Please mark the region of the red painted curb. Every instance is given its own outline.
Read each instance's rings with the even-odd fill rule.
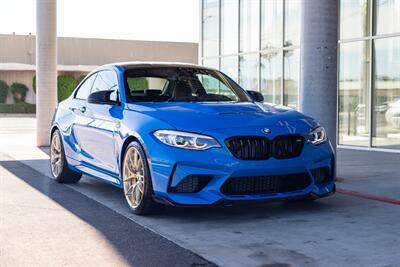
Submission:
[[[392,204],[396,205],[400,205],[400,200],[386,197],[368,194],[369,193],[364,193],[350,190],[338,188],[337,190],[336,188],[336,192],[346,195],[348,195],[363,198],[365,199],[378,201]]]

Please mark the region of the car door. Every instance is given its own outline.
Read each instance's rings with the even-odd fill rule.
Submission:
[[[91,121],[83,127],[83,138],[82,147],[86,154],[83,159],[86,163],[116,175],[118,169],[117,160],[117,153],[114,138],[114,134],[120,124],[120,120],[115,116],[121,109],[121,105],[99,104],[90,103],[86,102],[85,116]],[[115,100],[119,100],[119,94],[117,74],[114,70],[103,70],[98,72],[92,87],[91,93],[98,91],[112,91],[111,97]]]
[[[86,141],[86,135],[84,134],[84,130],[87,124],[91,122],[90,118],[86,116],[86,106],[88,97],[91,91],[92,86],[97,75],[96,72],[85,79],[74,94],[74,96],[70,103],[69,109],[70,109],[72,115],[71,120],[71,129],[69,138],[71,139],[68,143],[73,144],[73,146],[65,148],[65,152],[67,156],[81,162],[88,155],[82,148]]]

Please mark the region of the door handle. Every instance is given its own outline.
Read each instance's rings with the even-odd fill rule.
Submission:
[[[77,112],[78,111],[82,113],[85,113],[86,111],[86,107],[83,106],[78,108],[74,107],[70,107],[70,110],[73,112]]]

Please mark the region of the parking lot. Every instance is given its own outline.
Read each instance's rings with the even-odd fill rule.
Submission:
[[[400,172],[398,168],[400,154],[362,152],[342,149],[338,151],[338,191],[334,196],[313,202],[277,202],[229,207],[209,208],[168,208],[161,214],[143,217],[131,214],[119,189],[84,176],[80,183],[75,185],[63,185],[55,183],[50,177],[47,150],[35,147],[35,118],[2,117],[0,121],[0,193],[1,197],[0,248],[0,262],[6,265],[21,264],[41,265],[45,262],[60,265],[67,262],[71,264],[122,266],[126,265],[143,266],[253,266],[400,266],[400,228],[398,223],[400,216]],[[363,153],[371,153],[367,156],[358,157]]]

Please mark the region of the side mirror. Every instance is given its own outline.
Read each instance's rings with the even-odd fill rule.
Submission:
[[[108,90],[106,91],[99,91],[92,93],[88,96],[88,102],[94,104],[100,104],[115,105],[119,104],[119,102],[111,99],[111,94],[115,94],[117,92]]]
[[[260,92],[248,90],[247,92],[252,98],[255,102],[262,102],[264,101],[264,97],[263,96]]]

